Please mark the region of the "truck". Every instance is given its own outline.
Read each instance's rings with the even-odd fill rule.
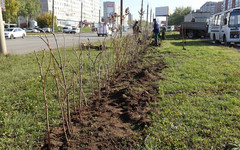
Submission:
[[[185,16],[184,17],[184,22],[181,23],[180,32],[181,36],[183,34],[189,38],[201,37],[205,37],[209,36],[208,31],[208,26],[209,18],[211,17],[211,13],[205,12],[191,12],[191,13]]]
[[[112,35],[112,31],[110,25],[106,23],[99,23],[97,29],[97,35],[100,36],[100,35],[105,36]]]

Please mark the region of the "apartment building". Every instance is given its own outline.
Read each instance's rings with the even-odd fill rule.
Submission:
[[[200,12],[209,12],[213,14],[217,13],[217,12],[218,3],[217,2],[213,2],[209,1],[210,2],[206,2],[202,7],[201,5]]]
[[[54,9],[54,13],[57,18],[57,25],[60,26],[64,26],[67,24],[71,24],[72,26],[77,25],[79,25],[80,20],[92,23],[97,23],[99,20],[99,11],[101,8],[101,0],[54,0]],[[42,12],[47,12],[51,13],[52,11],[52,2],[53,0],[40,0],[40,1],[42,5]],[[82,9],[82,17],[81,14],[81,7]]]
[[[238,7],[240,7],[240,0],[224,0],[223,3],[223,9],[226,10]]]

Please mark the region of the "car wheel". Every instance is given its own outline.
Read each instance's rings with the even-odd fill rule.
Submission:
[[[15,37],[12,35],[10,35],[10,39],[13,39]]]
[[[22,36],[23,40],[25,38],[25,34],[23,34]]]

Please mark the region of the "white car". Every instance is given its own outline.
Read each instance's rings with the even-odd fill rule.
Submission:
[[[45,27],[47,28],[43,28],[41,29],[47,33],[49,33],[53,30],[50,28]]]
[[[25,29],[25,32],[30,33],[39,33],[40,31],[36,29],[31,28],[29,29]]]
[[[73,27],[71,31],[71,33],[75,33],[73,34],[78,33],[80,32],[80,29],[75,27]]]
[[[70,26],[65,26],[64,28],[63,26],[62,32],[65,33],[71,33],[72,29],[72,27]]]
[[[20,28],[7,28],[4,32],[6,38],[12,39],[15,38],[20,37],[24,38],[26,36],[26,32]]]

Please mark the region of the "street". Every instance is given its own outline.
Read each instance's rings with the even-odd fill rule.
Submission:
[[[44,49],[48,50],[48,48],[45,42],[38,36],[27,36],[23,39],[22,38],[10,39],[6,39],[7,51],[11,54],[23,54],[30,53],[36,51],[44,50]],[[58,43],[59,47],[64,47],[64,45],[67,47],[72,47],[73,45],[77,46],[79,44],[79,40],[81,43],[88,42],[88,38],[92,44],[92,42],[102,41],[106,38],[106,39],[110,39],[112,37],[108,36],[107,38],[102,36],[98,37],[97,34],[98,33],[81,33],[80,35],[78,34],[56,34],[56,36]],[[57,46],[53,35],[47,35],[48,39],[50,43],[51,48],[57,48]],[[123,34],[127,34],[130,32],[126,32]],[[43,35],[44,39],[46,38]]]

